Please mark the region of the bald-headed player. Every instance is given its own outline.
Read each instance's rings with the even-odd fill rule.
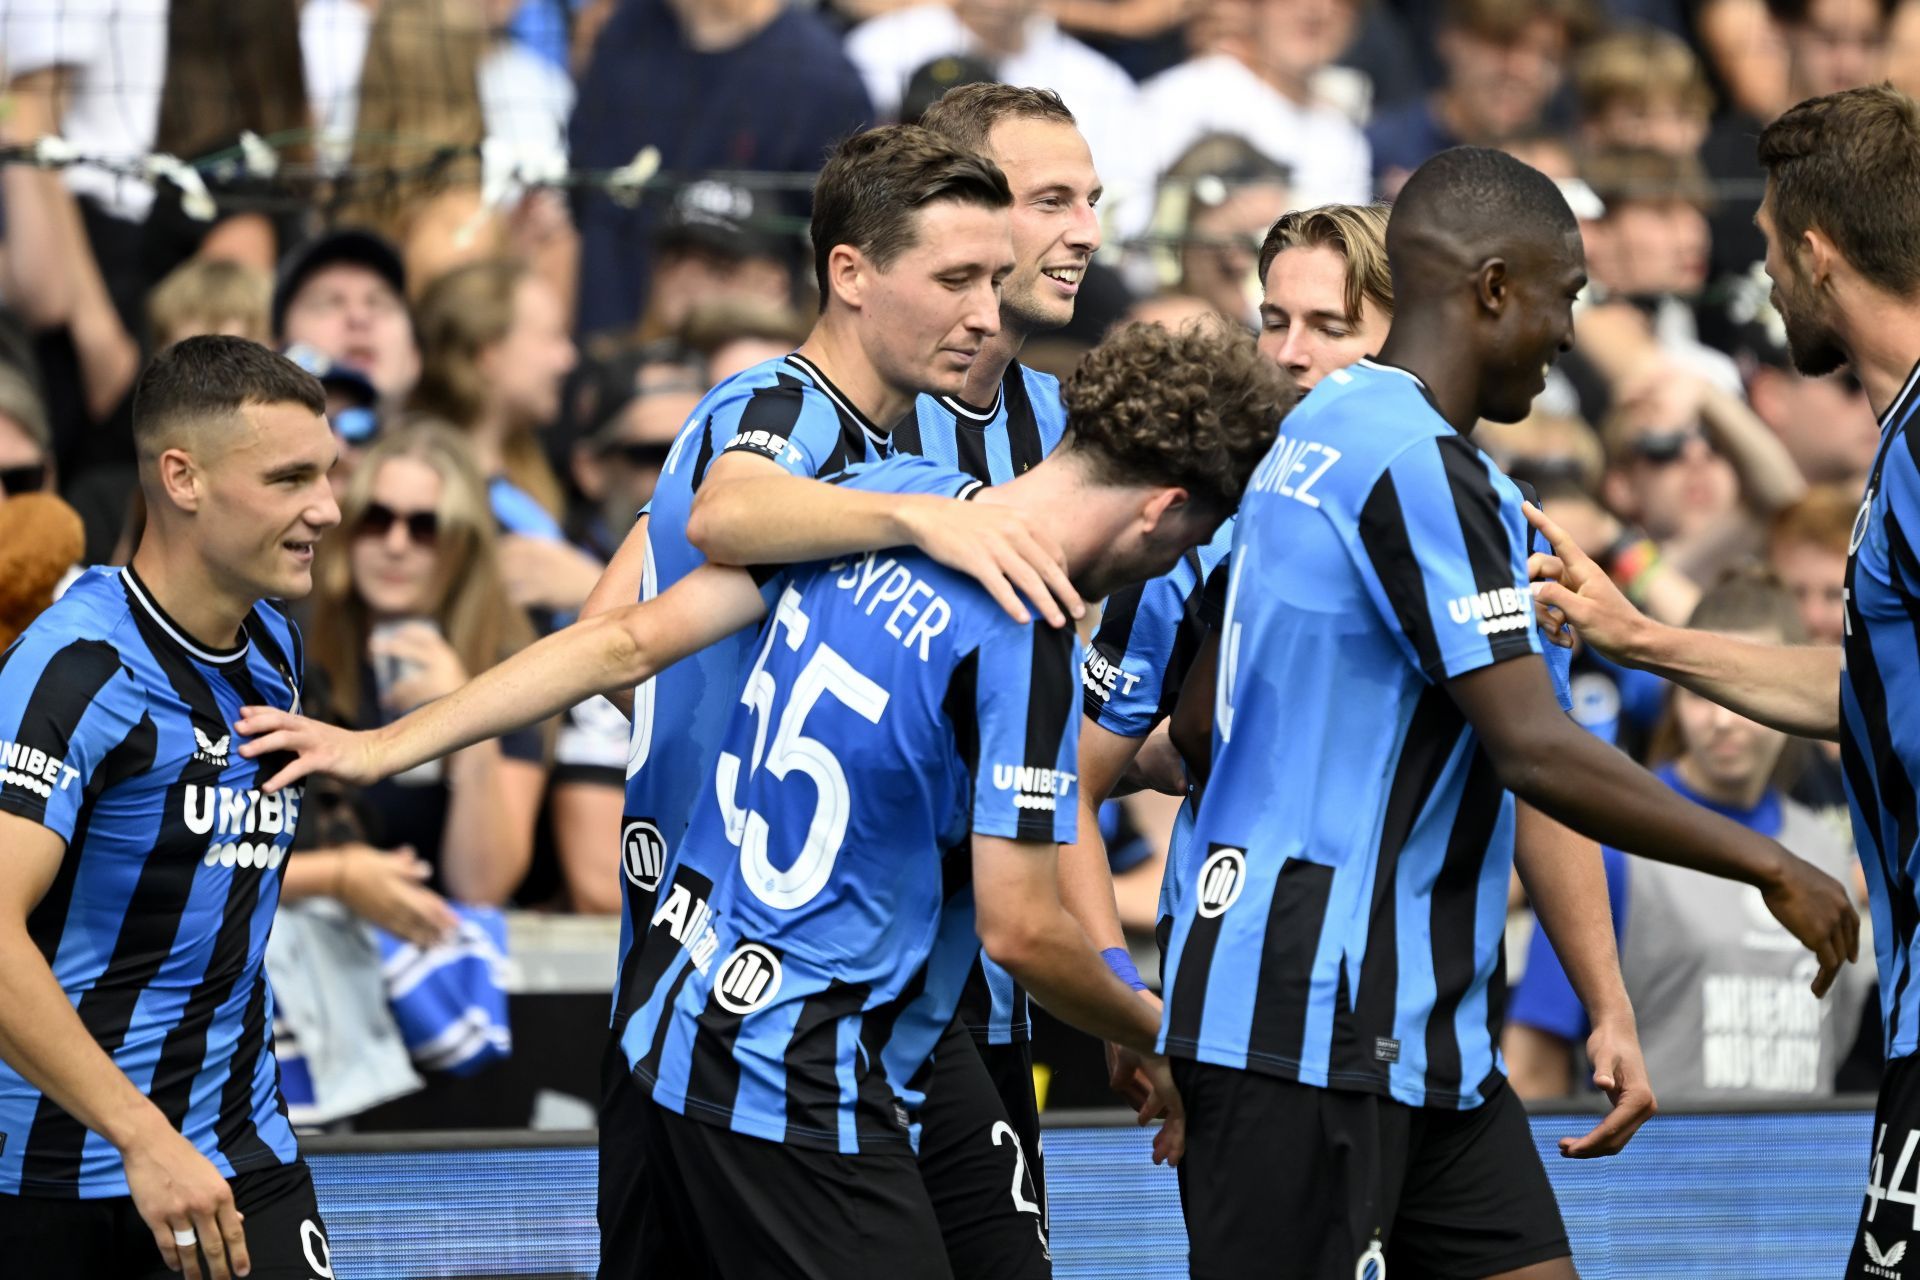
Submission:
[[[1841,646],[1769,646],[1660,625],[1639,614],[1563,531],[1541,519],[1564,566],[1560,584],[1540,587],[1541,599],[1563,610],[1589,644],[1610,657],[1657,673],[1754,720],[1796,735],[1839,741],[1857,848],[1867,875],[1880,981],[1887,1067],[1878,1101],[1868,1181],[1847,1277],[1886,1280],[1920,1241],[1920,982],[1915,981],[1920,915],[1915,854],[1920,848],[1920,529],[1920,271],[1920,104],[1904,93],[1881,85],[1810,99],[1785,112],[1760,135],[1758,155],[1769,177],[1757,220],[1768,241],[1766,263],[1796,368],[1812,377],[1850,366],[1880,416],[1882,439],[1853,531],[1846,575],[1846,627]]]
[[[320,383],[280,355],[238,338],[199,336],[156,355],[134,391],[133,426],[148,521],[130,567],[89,569],[0,659],[0,1164],[0,1271],[23,1276],[286,1278],[331,1274],[326,1232],[279,1093],[263,955],[299,810],[299,788],[264,796],[257,785],[276,760],[241,758],[229,726],[244,703],[299,708],[300,635],[276,602],[308,594],[315,541],[340,518],[326,477],[337,456]]]
[[[1586,281],[1578,226],[1551,180],[1498,151],[1460,147],[1428,160],[1404,187],[1387,230],[1397,316],[1379,357],[1327,375],[1294,412],[1248,487],[1237,520],[1221,643],[1212,773],[1195,828],[1194,872],[1173,922],[1162,1037],[1187,1109],[1186,1157],[1180,1168],[1193,1276],[1338,1280],[1403,1273],[1540,1280],[1573,1276],[1566,1234],[1520,1104],[1505,1083],[1495,1042],[1503,997],[1499,947],[1513,853],[1514,793],[1587,836],[1761,886],[1770,909],[1820,957],[1819,993],[1856,946],[1857,922],[1844,888],[1771,842],[1681,798],[1560,713],[1541,654],[1527,584],[1527,527],[1519,492],[1468,439],[1477,420],[1520,420],[1572,338],[1572,301]]]

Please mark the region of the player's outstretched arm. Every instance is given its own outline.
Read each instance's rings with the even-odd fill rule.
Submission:
[[[932,495],[871,492],[794,476],[762,457],[730,452],[713,461],[686,524],[688,540],[712,561],[737,565],[797,563],[910,545],[951,568],[977,579],[1016,622],[1029,621],[1023,597],[1055,628],[1083,615],[1085,606],[1066,575],[1064,551],[1025,514],[1002,504],[960,501]]]
[[[1529,563],[1537,604],[1561,611],[1587,643],[1615,662],[1652,671],[1748,718],[1798,736],[1831,739],[1839,738],[1841,652],[1837,647],[1770,645],[1661,624],[1638,612],[1601,568],[1555,522],[1529,503],[1526,514],[1554,548],[1552,557],[1536,554]]]
[[[121,1152],[134,1204],[168,1266],[196,1279],[203,1274],[195,1246],[176,1244],[176,1234],[192,1233],[207,1259],[206,1275],[217,1280],[244,1273],[251,1265],[230,1187],[210,1161],[187,1141],[90,1035],[28,931],[27,919],[56,877],[66,846],[59,833],[12,813],[0,814],[0,937],[0,1057],[56,1104]]]
[[[649,515],[642,513],[623,539],[584,603],[579,615],[581,619],[591,618],[632,604],[640,600],[648,548]],[[632,713],[632,688],[628,687],[604,695],[631,719]]]
[[[1625,851],[1760,887],[1770,911],[1815,955],[1820,965],[1812,991],[1824,996],[1841,964],[1857,958],[1859,919],[1845,887],[1771,840],[1678,795],[1621,753],[1580,728],[1559,709],[1545,665],[1531,656],[1486,665],[1448,681],[1446,688],[1478,735],[1503,786],[1578,832]]]
[[[589,697],[634,684],[764,616],[766,607],[750,575],[743,570],[705,564],[655,599],[583,620],[540,640],[450,693],[377,730],[349,731],[270,708],[244,707],[235,730],[251,739],[239,749],[248,758],[282,751],[296,756],[262,787],[272,792],[311,773],[322,772],[363,785],[485,740],[537,723]]]
[[[1516,809],[1515,864],[1537,916],[1592,1024],[1589,1046],[1594,1084],[1610,1098],[1612,1109],[1588,1135],[1560,1139],[1560,1154],[1574,1159],[1617,1155],[1657,1108],[1647,1076],[1634,1014],[1621,974],[1609,907],[1609,892],[1599,845],[1523,801]]]

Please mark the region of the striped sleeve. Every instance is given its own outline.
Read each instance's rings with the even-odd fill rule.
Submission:
[[[1076,839],[1078,719],[1074,683],[1077,641],[1071,629],[998,621],[968,661],[974,665],[971,692],[970,725],[955,724],[971,773],[973,829],[976,833],[1021,840],[1068,843]]]
[[[759,388],[715,408],[706,428],[718,453],[750,453],[773,461],[794,475],[810,478],[842,469],[849,460],[842,439],[841,422],[837,411],[823,395],[811,394],[798,379],[782,374],[775,384]]]
[[[1868,539],[1877,542],[1884,538],[1886,558],[1894,572],[1888,573],[1889,585],[1908,599],[1920,598],[1920,444],[1909,422],[1902,427],[1902,438],[1889,445],[1882,471],[1881,486],[1885,496],[1885,512],[1881,530],[1868,529]]]
[[[1448,435],[1415,444],[1397,455],[1368,493],[1357,523],[1358,553],[1372,601],[1399,639],[1410,660],[1432,680],[1443,681],[1504,660],[1540,651],[1526,573],[1527,526],[1518,493],[1463,436]]]
[[[971,497],[981,486],[980,482],[967,474],[923,457],[907,454],[897,454],[880,461],[860,463],[820,478],[829,483],[864,491],[899,494],[924,494],[953,498]]]
[[[45,826],[70,841],[89,783],[98,767],[144,717],[144,701],[113,647],[105,642],[28,631],[8,654],[0,671],[0,809]]]
[[[1144,738],[1159,720],[1173,649],[1185,608],[1183,583],[1175,579],[1192,575],[1183,565],[1168,573],[1113,594],[1102,613],[1101,623],[1085,653],[1081,668],[1083,711],[1099,726],[1121,737]]]

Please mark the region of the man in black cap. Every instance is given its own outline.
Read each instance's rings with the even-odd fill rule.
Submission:
[[[721,301],[746,300],[782,307],[793,306],[793,264],[799,244],[797,234],[783,229],[783,221],[795,222],[773,193],[713,179],[701,179],[679,189],[658,230],[652,282],[639,336],[646,342],[678,332],[696,305]]]
[[[385,402],[402,401],[419,376],[420,356],[406,300],[405,270],[399,253],[387,240],[368,230],[343,229],[327,233],[294,249],[282,263],[272,305],[273,332],[277,345],[306,344],[332,360],[363,372]]]

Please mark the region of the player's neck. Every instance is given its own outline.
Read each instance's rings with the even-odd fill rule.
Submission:
[[[1447,422],[1463,435],[1469,434],[1477,423],[1480,389],[1477,369],[1453,337],[1459,330],[1456,321],[1436,310],[1424,315],[1399,314],[1376,360],[1414,374],[1424,385]]]
[[[1873,292],[1848,301],[1845,311],[1849,321],[1845,342],[1852,371],[1858,377],[1876,416],[1884,416],[1899,396],[1920,357],[1920,345],[1913,336],[1920,331],[1920,304]]]
[[[1001,329],[994,337],[987,339],[969,371],[960,398],[965,403],[975,407],[984,408],[992,405],[1007,371],[1022,349],[1027,336],[1025,329],[1008,321],[1003,312]]]
[[[796,353],[813,364],[845,399],[879,431],[888,431],[912,406],[917,390],[893,386],[884,378],[865,353],[851,325],[831,314],[822,318]]]
[[[160,609],[193,640],[210,649],[225,650],[237,644],[243,622],[257,601],[238,598],[223,588],[202,557],[180,539],[169,538],[150,522],[132,558],[131,568]]]
[[[1079,467],[1058,453],[1039,465],[1005,483],[981,489],[972,501],[1007,505],[1025,512],[1064,551],[1066,572],[1076,588],[1087,600],[1104,596],[1115,585],[1097,580],[1101,553],[1114,544],[1139,512],[1127,491],[1107,485],[1088,485]]]

